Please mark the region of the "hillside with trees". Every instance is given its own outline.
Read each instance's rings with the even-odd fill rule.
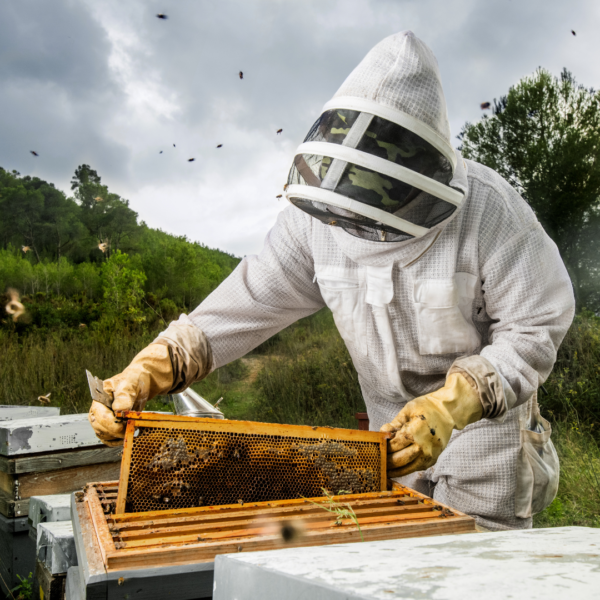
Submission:
[[[0,169],[0,291],[6,292],[10,287],[19,293],[28,312],[15,323],[2,314],[1,327],[21,333],[33,329],[57,329],[86,327],[101,320],[115,320],[123,325],[164,323],[184,311],[190,311],[204,298],[235,268],[240,259],[221,251],[148,227],[130,207],[128,201],[110,191],[96,171],[86,164],[77,168],[71,182],[72,198],[49,182]]]

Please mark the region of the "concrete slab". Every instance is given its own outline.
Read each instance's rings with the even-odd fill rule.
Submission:
[[[73,528],[71,521],[58,521],[60,522],[40,523],[37,528],[37,559],[46,566],[51,575],[65,574],[70,567],[78,565]]]
[[[562,600],[566,598],[595,598],[600,588],[600,529],[568,527],[563,528],[466,534],[294,549],[218,556],[215,562],[214,600],[280,600],[303,598],[314,600],[384,599],[389,600],[448,600],[526,598],[530,600]]]

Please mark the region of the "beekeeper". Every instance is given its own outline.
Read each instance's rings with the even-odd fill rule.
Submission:
[[[505,180],[489,168],[465,159],[451,145],[446,106],[436,59],[431,50],[410,31],[388,37],[372,49],[327,104],[295,154],[285,195],[292,205],[280,214],[259,256],[246,256],[235,270],[196,310],[173,323],[120,374],[105,382],[105,390],[114,394],[113,410],[143,409],[147,400],[158,394],[179,391],[246,353],[297,320],[329,306],[357,370],[372,429],[392,432],[388,460],[390,475],[448,505],[476,517],[480,524],[494,530],[531,527],[531,515],[551,502],[558,485],[558,460],[550,439],[550,427],[537,410],[536,391],[551,372],[559,346],[575,314],[572,286],[558,251],[527,204]],[[94,401],[89,416],[98,436],[107,443],[118,443],[125,431],[108,407]]]

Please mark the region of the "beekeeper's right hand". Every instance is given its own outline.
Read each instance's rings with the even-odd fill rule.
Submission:
[[[152,343],[136,355],[128,367],[123,372],[104,381],[104,391],[113,397],[112,408],[93,400],[88,416],[90,422],[98,438],[106,445],[113,446],[122,444],[125,433],[126,423],[117,419],[115,413],[121,411],[143,411],[147,401],[158,395],[181,392],[194,382],[202,379],[212,370],[212,354],[208,340],[202,331],[194,325],[178,322],[174,322]]]

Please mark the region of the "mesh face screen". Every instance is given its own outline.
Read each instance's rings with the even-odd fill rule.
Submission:
[[[326,439],[317,434],[313,437],[277,434],[277,425],[272,425],[273,433],[248,433],[220,430],[180,428],[174,423],[164,423],[164,427],[140,427],[138,436],[133,437],[126,494],[125,512],[140,512],[204,506],[316,497],[323,496],[323,488],[334,494],[375,492],[384,489],[385,455],[382,456],[380,441],[336,439],[335,431],[349,431],[330,429]],[[261,423],[262,430],[270,426]],[[312,428],[297,427],[303,430]]]
[[[449,218],[456,210],[456,206],[408,183],[352,163],[345,163],[345,168],[333,187],[327,187],[326,179],[334,161],[331,157],[311,154],[297,154],[288,176],[288,185],[302,185],[330,189],[343,196],[399,217],[413,224],[429,229]],[[374,115],[365,130],[350,146],[362,152],[396,164],[446,186],[451,182],[453,176],[451,162],[429,143],[407,129]],[[356,213],[306,198],[300,193],[289,200],[296,206],[324,223],[341,227],[353,235],[375,241],[395,242],[413,238],[410,234]],[[312,127],[304,141],[344,145],[352,136],[352,129],[360,115],[358,111],[333,109],[322,114]]]

